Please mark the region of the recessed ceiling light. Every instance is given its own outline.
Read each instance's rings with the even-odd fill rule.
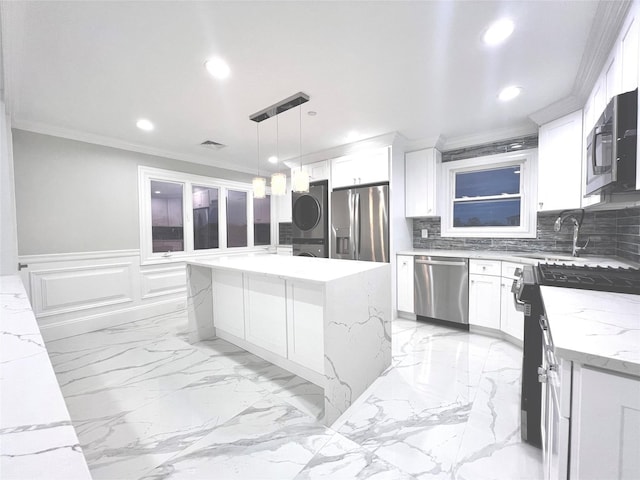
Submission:
[[[501,91],[498,96],[499,100],[504,101],[509,101],[515,98],[521,94],[522,88],[517,86],[508,86]]]
[[[347,142],[351,142],[356,141],[359,137],[359,135],[357,131],[352,131],[347,134],[346,139]]]
[[[310,116],[316,116],[317,114],[317,112],[315,111],[309,111],[306,113]]]
[[[483,40],[485,44],[491,46],[495,46],[501,43],[505,40],[510,36],[514,29],[514,25],[512,21],[508,19],[500,19],[492,24],[487,30],[483,36]]]
[[[225,61],[218,57],[209,59],[205,62],[205,66],[209,73],[214,77],[221,80],[227,78],[230,74],[230,67]]]
[[[161,194],[161,191],[157,190],[153,192],[155,193],[153,194]]]
[[[276,164],[278,162],[278,158],[275,156],[270,156],[268,159],[269,162],[273,164]]]
[[[140,129],[146,131],[152,131],[154,128],[154,124],[147,119],[140,119],[136,122],[136,126]]]

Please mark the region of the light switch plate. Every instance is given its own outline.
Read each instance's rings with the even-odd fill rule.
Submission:
[[[426,229],[422,229],[421,232],[421,237],[424,238],[428,238],[428,230]]]

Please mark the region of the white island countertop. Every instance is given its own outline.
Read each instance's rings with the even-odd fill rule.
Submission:
[[[17,276],[0,276],[0,477],[4,479],[65,479],[91,479],[90,474],[41,335],[22,283]]]
[[[543,300],[556,353],[559,357],[579,363],[633,375],[640,376],[640,295],[614,293],[546,286],[540,286]]]
[[[234,255],[215,257],[198,257],[186,259],[187,263],[199,266],[276,276],[285,279],[300,280],[318,283],[325,283],[341,278],[361,273],[383,267],[390,268],[388,263],[366,262],[348,260],[279,255],[259,253],[259,254]]]

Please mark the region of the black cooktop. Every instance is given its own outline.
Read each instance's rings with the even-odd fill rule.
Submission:
[[[543,285],[623,293],[640,294],[640,269],[632,268],[597,267],[591,266],[556,264],[547,264],[543,263],[538,265],[538,284]]]

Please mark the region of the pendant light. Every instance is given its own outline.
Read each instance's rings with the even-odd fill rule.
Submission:
[[[278,115],[293,108],[309,101],[309,96],[301,91],[273,105],[251,115],[249,119],[257,123],[259,123],[276,115],[276,121]],[[299,171],[292,169],[292,181],[293,191],[300,192],[309,192],[309,176],[302,171],[302,115],[300,106],[299,113],[299,147],[300,167]],[[279,173],[273,175],[271,180],[272,194],[278,195],[286,193],[286,175]],[[266,180],[258,176],[253,180],[254,192],[258,189],[260,191],[266,188]],[[259,139],[258,141],[258,151],[259,149]],[[265,198],[263,196],[256,198]]]
[[[271,177],[271,194],[275,196],[284,196],[286,193],[286,175],[282,173],[274,173]],[[276,157],[278,162],[280,160],[279,151],[279,128],[278,117],[276,114]]]
[[[253,193],[253,197],[257,199],[262,199],[266,197],[266,179],[260,176],[260,146],[259,127],[259,123],[256,124],[257,130],[257,154],[258,172],[258,176],[253,178],[252,183]]]
[[[299,105],[299,157],[300,165],[299,170],[292,170],[292,191],[300,193],[309,193],[309,177],[308,173],[304,172],[302,166],[302,134],[301,117],[302,119],[301,110],[301,105]]]

